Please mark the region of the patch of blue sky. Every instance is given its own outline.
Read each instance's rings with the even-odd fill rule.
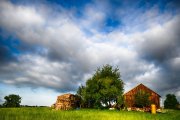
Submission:
[[[142,8],[146,10],[147,10],[152,7],[159,2],[157,1],[159,0],[139,0],[138,4],[135,6],[138,8]]]
[[[65,8],[70,9],[71,8],[75,8],[73,7],[81,9],[82,7],[88,3],[91,3],[93,1],[91,0],[46,0],[50,3],[53,3],[58,4],[64,7]]]
[[[46,3],[46,1],[44,0],[10,0],[11,2],[12,3],[16,5],[30,6],[32,6],[44,3],[45,5]]]
[[[17,47],[20,43],[18,39],[16,39],[12,36],[8,36],[7,38],[7,36],[5,37],[0,34],[0,46],[4,46],[4,47],[8,48],[9,52],[12,52],[9,54],[16,54],[16,55],[20,54],[20,52],[17,48]]]
[[[68,10],[72,10],[75,17],[82,17],[83,15],[84,9],[88,3],[89,4],[92,3],[92,0],[47,0],[47,4],[49,4],[62,7],[64,9]]]
[[[85,36],[89,37],[93,36],[93,32],[87,28],[83,27],[81,27],[81,28],[83,32],[84,34],[85,32]]]
[[[158,0],[146,1],[142,0],[132,4],[129,5],[131,6],[123,6],[118,8],[120,12],[117,12],[116,15],[121,22],[121,25],[123,25],[122,31],[127,34],[127,33],[140,32],[144,31],[148,28],[149,28],[148,23],[149,21],[153,22],[152,21],[159,24],[163,24],[164,22],[168,20],[174,15],[177,8],[175,8],[172,6],[173,2],[168,0]],[[148,12],[151,12],[152,17],[148,18]],[[165,16],[167,17],[164,19],[162,19],[164,15]],[[123,4],[125,4],[124,2]],[[171,7],[170,5],[171,3]],[[153,13],[154,12],[156,13]]]
[[[102,30],[106,33],[107,32],[111,32],[119,27],[122,27],[121,21],[117,19],[114,17],[115,18],[111,17],[109,17],[105,19],[104,24],[104,28]]]
[[[139,9],[143,9],[141,10],[147,11],[153,7],[157,7],[159,11],[159,13],[163,14],[163,13],[167,12],[170,13],[175,14],[178,8],[176,7],[175,6],[177,0],[151,0],[147,1],[145,0],[141,0],[138,5],[137,8]]]

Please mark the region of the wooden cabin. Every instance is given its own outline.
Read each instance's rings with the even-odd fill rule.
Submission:
[[[138,91],[142,91],[146,92],[150,95],[149,98],[151,104],[155,104],[158,109],[160,106],[160,98],[161,96],[149,88],[142,84],[139,84],[139,85],[132,89],[126,93],[125,92],[124,97],[125,105],[129,108],[135,107],[135,101],[134,99],[135,95]]]
[[[54,107],[55,107],[56,110],[68,110],[73,109],[77,107],[78,107],[79,100],[77,96],[72,94],[64,94],[59,96],[58,95],[57,100]]]

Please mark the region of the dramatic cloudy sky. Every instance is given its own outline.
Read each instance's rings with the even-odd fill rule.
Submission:
[[[22,98],[22,104],[35,105],[50,105],[55,102],[57,95],[64,93],[75,93],[79,85],[84,84],[89,77],[91,77],[95,70],[103,65],[108,64],[119,67],[122,78],[125,84],[125,92],[139,84],[142,83],[155,91],[161,95],[163,99],[167,93],[174,93],[180,101],[180,11],[180,2],[177,0],[54,0],[1,0],[0,3],[0,104],[4,101],[3,96],[10,94],[19,94]]]

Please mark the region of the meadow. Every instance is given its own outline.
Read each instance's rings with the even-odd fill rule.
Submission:
[[[0,108],[0,120],[180,120],[180,111],[176,110],[169,110],[169,111],[165,113],[161,113],[155,114],[141,112],[129,111],[124,111],[110,110],[106,110],[86,109],[75,110],[63,111],[59,111],[53,110],[49,108]]]

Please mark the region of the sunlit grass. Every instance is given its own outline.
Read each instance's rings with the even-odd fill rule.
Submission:
[[[1,108],[0,111],[0,120],[180,120],[180,111],[174,110],[170,111],[166,113],[161,113],[153,115],[153,114],[140,112],[136,112],[130,111],[132,112],[124,111],[119,111],[113,110],[115,111],[106,110],[86,109],[75,110],[65,111],[60,111],[52,110],[49,108]]]

